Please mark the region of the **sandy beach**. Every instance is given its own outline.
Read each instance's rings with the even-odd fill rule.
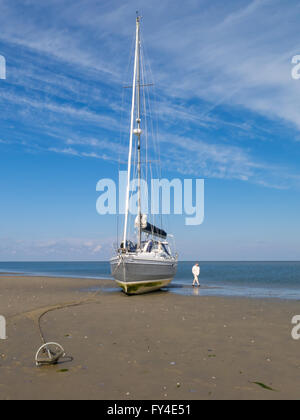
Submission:
[[[163,291],[146,295],[127,297],[108,280],[98,280],[2,275],[0,279],[0,314],[6,317],[8,338],[0,341],[0,399],[120,399],[124,400],[149,399],[161,400],[168,399],[298,399],[299,395],[300,343],[291,338],[291,318],[299,312],[299,303],[294,301],[211,297],[200,296],[183,296]],[[41,321],[42,331],[48,341],[55,341],[63,345],[68,356],[73,357],[53,366],[36,368],[34,361],[35,352],[41,344],[38,323],[39,316],[49,310],[53,310],[44,315]]]

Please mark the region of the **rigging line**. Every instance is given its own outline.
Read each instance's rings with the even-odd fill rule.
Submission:
[[[125,92],[123,88],[122,91],[122,101],[120,113],[120,123],[119,142],[120,146],[118,149],[118,177],[120,172],[121,166],[121,150],[123,150],[124,143],[124,130],[122,129],[124,120],[125,120]],[[130,66],[133,58],[134,52],[135,39],[135,35],[133,35],[132,38],[129,59],[127,63],[127,67],[125,75],[126,75],[126,80],[129,73]],[[117,247],[119,243],[120,218],[120,215],[118,210],[117,213]],[[124,80],[123,78],[123,83],[121,84],[124,84]]]
[[[145,119],[147,126],[147,151],[146,160],[148,161],[147,170],[147,177],[149,171],[150,179],[151,180],[153,179],[153,175],[152,160],[150,162],[148,154],[150,154],[149,150],[149,146],[150,140],[149,135],[151,132],[151,137],[152,143],[154,147],[154,154],[156,151],[155,142],[152,117],[151,108],[150,93],[150,89],[146,88],[144,91],[144,95],[143,97],[144,101],[145,115]],[[144,79],[146,83],[147,68],[147,60],[145,54],[144,43],[143,46],[142,54],[143,60],[143,69]],[[152,206],[151,199],[150,201],[150,210],[149,210],[152,220],[153,224],[155,224],[155,216],[151,213]],[[155,83],[148,83],[147,86],[153,86]],[[150,125],[150,130],[148,129]]]
[[[143,98],[144,114],[144,118],[145,130],[144,128],[145,134],[145,157],[146,167],[144,171],[147,187],[148,185],[148,124],[147,119],[148,119],[146,103],[145,96],[145,89],[142,90]],[[143,84],[146,80],[145,75],[145,68],[144,57],[143,46],[141,49],[141,69]],[[147,196],[147,206],[149,205],[148,201],[149,201]]]
[[[150,220],[153,226],[154,225],[155,225],[154,215],[152,213],[152,208],[153,198],[151,194],[150,206],[149,210]],[[151,180],[152,178],[152,165],[150,161],[149,166],[149,174]]]
[[[153,100],[155,109],[153,113],[154,115],[154,119],[151,114],[152,120],[152,126],[154,141],[156,151],[159,161],[159,163],[156,168],[157,170],[158,176],[161,180],[162,176],[162,173],[161,156],[160,144],[158,140],[159,134],[159,128],[157,108],[158,101],[157,100],[157,96],[156,92],[155,83],[154,83],[154,87],[152,91],[153,95]],[[151,64],[150,60],[148,60],[149,72],[151,76],[152,81],[154,82],[154,78],[152,71]],[[161,211],[161,227],[163,227],[163,216]],[[153,119],[155,122],[155,127],[154,129]],[[146,47],[145,49],[145,54],[147,54]],[[152,107],[150,110],[152,114]]]
[[[138,140],[137,136],[135,136],[134,149],[135,153],[134,154],[134,161],[133,165],[134,173],[133,179],[135,179],[135,181],[138,177],[138,167],[137,163],[138,159],[138,155],[137,144]],[[131,223],[132,236],[134,233],[134,220],[133,221],[133,223]],[[132,191],[131,192],[131,197],[132,197],[135,191],[136,190]],[[131,218],[133,219],[135,218],[133,217]]]
[[[147,126],[147,140],[148,144],[147,153],[149,149],[149,139],[148,120],[149,122],[151,134],[152,142],[154,146],[154,153],[155,151],[155,143],[152,141],[154,140],[153,133],[151,113],[150,98],[150,94],[149,89],[145,89],[144,92],[144,98],[143,96],[144,101],[145,115],[145,119]],[[143,49],[143,70],[144,76],[146,73],[147,68],[146,70],[147,61],[145,58],[144,47]],[[152,164],[149,165],[149,171],[151,181],[153,179],[153,175]],[[155,225],[155,218],[150,209],[151,217],[153,225]],[[147,160],[149,161],[148,154],[147,156]],[[150,203],[151,207],[152,209],[152,203]]]
[[[154,86],[154,84],[152,83],[148,84],[144,84],[136,85],[136,87],[140,86],[141,87]],[[132,88],[132,84],[131,86],[123,86],[124,89],[127,89]]]
[[[119,140],[120,146],[118,149],[118,174],[120,173],[121,163],[121,158],[122,140],[122,133],[123,135],[122,128],[124,111],[123,109],[125,100],[124,96],[124,91],[122,91],[122,101],[121,110],[120,123],[120,127]],[[120,218],[119,211],[117,211],[117,244],[119,244],[119,228]]]
[[[133,145],[132,168],[132,177],[131,182],[133,179],[137,179],[138,174],[137,171],[137,138],[138,137],[134,136]],[[134,236],[134,223],[132,223],[132,216],[133,216],[130,210],[131,206],[130,207],[132,197],[135,191],[130,190],[129,201],[129,213],[128,217],[129,221],[130,221],[128,230],[129,232],[129,236]]]
[[[154,108],[156,109],[158,108],[157,104],[158,104],[155,81],[152,70],[151,63],[149,59],[147,59],[148,66],[149,68],[149,72],[151,76],[151,80],[153,81],[153,85],[154,87],[152,90],[153,96]],[[154,112],[156,133],[156,137],[158,140],[158,126],[159,128],[158,119],[158,113],[156,112]],[[158,143],[158,151],[159,161],[160,159],[160,148]],[[147,55],[147,50],[145,46],[145,55]],[[161,167],[160,165],[160,169],[161,171]]]
[[[159,162],[155,165],[154,165],[156,176],[161,179],[161,170],[160,157],[160,153],[158,145],[158,140],[157,136],[155,132],[153,120],[153,114],[151,102],[150,97],[150,93],[148,90],[147,99],[148,106],[149,112],[150,125],[151,131],[152,143],[154,147],[155,154],[159,157]],[[153,179],[153,169],[151,164],[151,176]],[[160,220],[161,227],[163,227],[162,224],[162,214]],[[155,219],[154,215],[153,218]]]
[[[158,133],[158,129],[159,125],[158,120],[158,115],[157,111],[158,107],[157,104],[158,104],[156,92],[156,91],[155,87],[152,91],[153,93],[153,101],[154,105],[152,108],[154,109],[153,114],[153,119],[155,123],[153,126],[154,136],[156,141],[156,145],[159,161],[161,160],[160,158],[161,154],[160,149],[160,145],[158,141],[159,134]],[[152,79],[153,77],[152,71],[151,67],[151,63],[149,61],[149,72],[150,72]],[[161,178],[161,164],[158,169],[159,169],[159,174]]]
[[[142,160],[141,163],[142,164],[145,166],[146,163],[151,163],[149,162],[153,163],[157,163],[155,164],[159,163],[159,161],[154,159],[149,160],[149,158],[146,162],[146,160]],[[124,161],[121,161],[122,164],[126,164],[128,162]]]
[[[150,97],[150,93],[148,90],[147,94],[147,98],[149,113],[150,125],[151,129],[152,141],[154,148],[155,153],[158,157],[159,162],[160,160],[160,153],[158,145],[158,140],[156,135],[155,132],[153,120],[153,115],[151,101]],[[159,169],[157,172],[158,176],[159,174]]]

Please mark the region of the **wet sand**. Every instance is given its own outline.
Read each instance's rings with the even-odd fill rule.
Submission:
[[[114,287],[114,283],[108,280],[14,276],[2,275],[0,279],[0,314],[6,317],[8,338],[0,341],[0,399],[152,399],[156,400],[173,399],[299,399],[300,341],[294,341],[291,336],[291,318],[300,312],[299,302],[293,301],[211,297],[201,296],[201,288],[198,296],[183,296],[164,291],[145,295],[128,297]],[[37,320],[44,311],[59,308],[45,314],[41,321],[42,331],[48,341],[55,341],[63,345],[67,354],[73,358],[55,366],[36,368],[34,362],[34,355],[41,343]],[[263,384],[274,390],[265,389]]]

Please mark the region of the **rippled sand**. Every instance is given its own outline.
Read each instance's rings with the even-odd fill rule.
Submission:
[[[0,399],[290,399],[299,397],[300,341],[295,341],[291,339],[292,317],[300,312],[298,303],[290,301],[211,297],[201,296],[201,288],[198,296],[184,296],[164,291],[145,295],[128,297],[119,291],[111,281],[64,278],[9,276],[0,277],[0,314],[6,316],[8,340],[0,340]],[[35,353],[41,343],[37,321],[40,315],[49,309],[55,309],[44,316],[41,321],[42,330],[48,341],[60,342],[72,359],[55,366],[36,368],[34,362]]]

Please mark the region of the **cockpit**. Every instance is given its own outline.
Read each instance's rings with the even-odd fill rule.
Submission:
[[[159,241],[151,239],[150,240],[142,241],[141,244],[141,252],[147,254],[148,254],[152,253],[161,255],[165,254],[165,256],[171,256],[171,251],[168,242],[164,241]],[[121,243],[120,247],[120,251],[123,253],[127,252],[131,253],[135,253],[137,250],[137,244],[134,244],[132,241],[128,240],[126,242],[126,247],[124,247],[124,242]]]

